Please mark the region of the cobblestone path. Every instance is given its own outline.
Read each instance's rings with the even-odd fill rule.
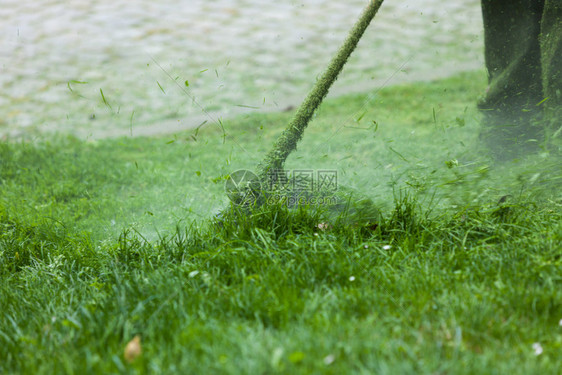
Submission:
[[[125,135],[144,135],[168,133],[196,126],[209,117],[215,119],[249,111],[274,111],[298,105],[339,46],[366,3],[366,0],[288,0],[284,1],[262,0],[100,0],[93,2],[78,0],[2,0],[0,13],[0,138],[16,137],[44,132],[70,132],[82,137],[98,138]],[[483,66],[482,24],[478,0],[386,0],[330,95],[373,90],[384,85],[443,77],[461,71],[478,69]]]

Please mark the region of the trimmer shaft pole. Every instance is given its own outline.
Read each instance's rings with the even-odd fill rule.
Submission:
[[[298,142],[302,138],[304,131],[313,115],[327,94],[331,86],[336,79],[367,28],[382,4],[384,0],[370,0],[368,5],[363,11],[359,19],[350,31],[345,41],[322,75],[298,109],[291,122],[275,143],[272,150],[267,154],[263,161],[258,167],[258,177],[263,181],[272,176],[269,171],[282,170],[285,162],[290,153],[295,150]]]

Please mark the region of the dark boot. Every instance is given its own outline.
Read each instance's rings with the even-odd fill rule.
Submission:
[[[482,0],[485,44],[485,58],[488,75],[489,85],[485,96],[478,105],[483,114],[483,124],[480,136],[482,142],[488,146],[493,156],[499,159],[511,159],[527,152],[537,150],[542,140],[542,128],[538,125],[541,109],[537,104],[543,100],[542,85],[541,51],[539,41],[541,19],[543,14],[544,0]]]
[[[545,100],[544,104],[547,139],[547,144],[551,147],[556,146],[559,150],[562,143],[562,33],[562,2],[559,0],[546,0],[542,19],[540,40],[541,46],[542,78],[542,82]]]

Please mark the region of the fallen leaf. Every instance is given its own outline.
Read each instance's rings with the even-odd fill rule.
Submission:
[[[141,346],[141,339],[139,335],[135,335],[132,340],[128,342],[124,350],[124,357],[127,362],[130,363],[134,362],[136,358],[140,356],[142,351]]]

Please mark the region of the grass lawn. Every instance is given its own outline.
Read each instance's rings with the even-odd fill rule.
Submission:
[[[338,184],[369,199],[383,215],[377,223],[360,217],[328,219],[322,210],[263,207],[248,216],[214,221],[215,214],[229,205],[223,183],[235,169],[254,169],[291,117],[291,112],[246,115],[172,136],[84,141],[62,136],[33,141],[0,144],[0,374],[79,374],[144,373],[215,374],[558,374],[562,365],[562,167],[560,157],[544,152],[501,164],[492,164],[478,144],[478,118],[474,103],[485,86],[485,73],[474,71],[440,81],[384,88],[378,92],[326,100],[297,150],[287,162],[287,170],[337,170]],[[141,349],[141,355],[133,355],[135,342]]]

